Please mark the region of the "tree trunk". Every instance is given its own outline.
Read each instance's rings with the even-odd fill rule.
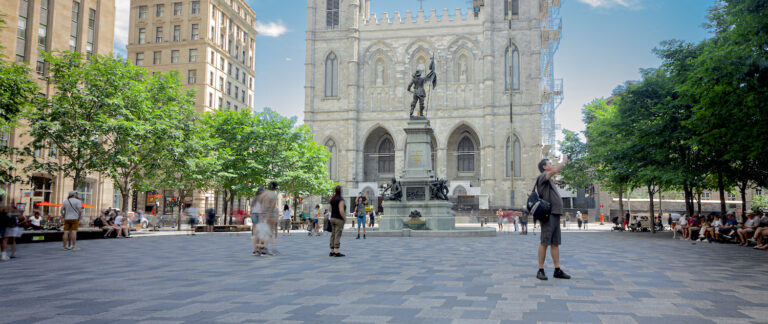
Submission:
[[[659,215],[657,216],[661,217],[663,215],[662,202],[662,191],[660,188],[658,192],[659,202]],[[655,221],[655,219],[653,220]],[[653,223],[655,224],[655,222]]]
[[[652,185],[648,185],[647,188],[648,188],[649,200],[649,212],[651,224],[651,232],[655,234],[655,229],[653,225],[654,201],[653,203],[654,191],[652,188]]]
[[[624,214],[623,195],[624,191],[623,187],[620,187],[619,192],[619,206],[620,210],[619,214],[622,218]]]
[[[235,194],[234,191],[231,191],[230,194],[230,209],[229,222],[225,224],[228,225],[232,225],[233,221],[234,207]]]
[[[226,223],[226,217],[228,213],[228,199],[229,191],[227,190],[223,190],[223,211],[224,223]]]
[[[697,195],[697,209],[699,214],[700,214],[702,210],[702,206],[701,197],[702,193],[700,192],[698,192]]]
[[[742,215],[745,215],[746,211],[746,192],[748,185],[749,180],[744,180],[746,181],[742,181],[739,185],[739,189],[741,194],[742,202]]]
[[[181,231],[181,221],[182,213],[184,208],[185,196],[186,192],[182,189],[180,189],[179,200],[179,217],[177,217],[177,231]]]
[[[721,205],[721,217],[724,217],[726,214],[726,205],[723,176],[722,171],[718,171],[717,177],[718,187]],[[742,213],[742,221],[743,223],[743,218],[744,216]]]
[[[688,215],[692,215],[694,210],[693,198],[693,191],[691,187],[686,183],[684,183],[683,187],[686,212]]]

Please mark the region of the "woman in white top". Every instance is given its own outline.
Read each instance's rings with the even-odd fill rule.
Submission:
[[[290,235],[291,219],[291,211],[289,205],[286,203],[283,210],[282,216],[283,236]]]

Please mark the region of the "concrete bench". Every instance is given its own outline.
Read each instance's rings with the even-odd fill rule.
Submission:
[[[17,243],[31,243],[44,242],[61,241],[63,236],[63,231],[55,230],[25,230],[21,237],[17,239]],[[97,228],[82,228],[77,231],[77,240],[98,239],[103,238],[105,230]],[[130,231],[135,231],[135,229],[130,229]]]
[[[246,225],[213,225],[213,232],[236,232],[251,231],[250,226]],[[199,225],[195,227],[195,232],[207,232],[207,226],[203,225]]]

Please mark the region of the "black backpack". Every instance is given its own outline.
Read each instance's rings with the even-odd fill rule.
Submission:
[[[538,221],[541,224],[547,223],[549,219],[549,215],[552,207],[551,203],[546,200],[542,199],[538,193],[537,189],[538,179],[535,184],[533,190],[529,196],[527,203],[527,209],[529,213],[533,215],[534,220]]]

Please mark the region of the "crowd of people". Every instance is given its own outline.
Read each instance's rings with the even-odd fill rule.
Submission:
[[[711,243],[713,242],[736,243],[741,246],[754,246],[754,249],[763,250],[768,250],[768,215],[761,211],[755,212],[750,210],[745,213],[746,219],[737,219],[733,213],[728,213],[724,219],[719,216],[714,214],[710,214],[705,216],[696,214],[692,216],[684,215],[676,221],[672,221],[671,227],[673,230],[673,239],[688,240],[701,242],[706,241]]]

